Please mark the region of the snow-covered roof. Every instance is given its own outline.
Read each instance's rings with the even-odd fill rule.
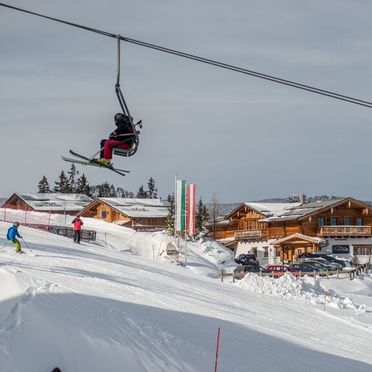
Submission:
[[[145,217],[151,218],[162,217],[167,217],[168,213],[169,202],[161,199],[153,199],[131,198],[98,198],[98,199],[117,210],[121,213],[127,216],[132,218]]]
[[[288,211],[292,208],[296,207],[300,205],[300,203],[286,203],[280,202],[274,203],[247,202],[241,203],[238,207],[233,210],[227,215],[225,216],[226,220],[237,212],[244,206],[249,208],[267,217],[276,217]]]
[[[244,204],[251,208],[264,215],[269,216],[278,216],[291,210],[291,209],[296,207],[300,205],[300,203],[264,203],[248,202]]]
[[[16,193],[16,195],[27,203],[31,207],[36,211],[80,211],[84,209],[93,199],[88,196],[84,194],[51,193]]]
[[[296,220],[304,217],[317,211],[331,206],[349,198],[341,198],[339,199],[325,200],[306,203],[307,204],[298,204],[293,208],[281,214],[267,218],[265,221],[272,221],[270,222],[279,221],[285,221]]]

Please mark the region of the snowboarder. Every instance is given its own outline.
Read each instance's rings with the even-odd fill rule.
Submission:
[[[76,243],[80,244],[81,232],[81,228],[83,224],[83,221],[79,218],[81,217],[77,217],[72,221],[74,234],[73,235],[73,241]]]
[[[102,164],[107,166],[111,164],[112,155],[112,151],[114,147],[125,149],[130,149],[132,146],[134,138],[129,135],[135,132],[128,116],[121,113],[117,113],[114,117],[115,123],[117,127],[114,131],[110,134],[109,139],[103,139],[100,144],[101,146],[101,158],[97,160],[97,163]]]
[[[16,253],[24,253],[21,249],[21,244],[17,237],[21,239],[22,239],[22,236],[18,233],[19,222],[14,222],[12,226],[8,229],[7,235],[7,239],[11,241],[15,244],[15,249]]]

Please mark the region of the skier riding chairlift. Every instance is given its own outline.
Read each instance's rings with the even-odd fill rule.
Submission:
[[[109,138],[101,141],[100,159],[94,159],[94,162],[107,166],[111,166],[112,154],[129,157],[135,154],[138,148],[139,142],[139,136],[140,132],[137,127],[142,128],[142,120],[138,121],[135,125],[120,87],[120,35],[118,35],[117,40],[118,65],[117,80],[115,87],[116,94],[123,113],[119,113],[115,114],[114,119],[117,128],[110,134]]]

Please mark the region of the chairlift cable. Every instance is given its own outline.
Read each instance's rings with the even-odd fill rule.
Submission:
[[[240,73],[248,75],[295,88],[336,99],[362,106],[372,108],[372,102],[355,98],[350,96],[344,95],[334,92],[299,83],[289,80],[280,78],[270,75],[251,70],[195,55],[149,43],[93,28],[70,22],[23,9],[6,4],[0,2],[0,6],[44,18],[92,32],[108,37],[114,38],[130,43],[162,52],[175,55],[184,58],[214,66]],[[118,69],[118,79],[120,72]]]

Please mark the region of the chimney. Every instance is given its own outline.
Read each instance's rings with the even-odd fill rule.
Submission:
[[[306,203],[306,195],[304,193],[300,193],[302,194],[299,194],[299,201],[301,205]]]

